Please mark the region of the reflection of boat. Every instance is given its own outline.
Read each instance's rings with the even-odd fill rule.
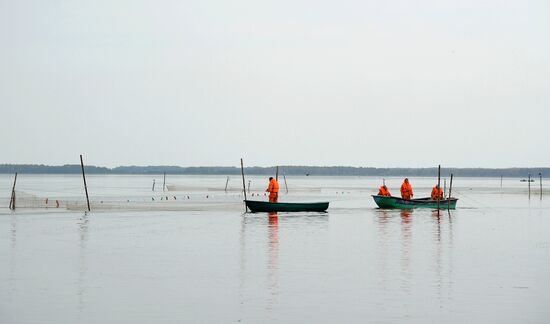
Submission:
[[[528,180],[526,179],[521,179],[520,182],[535,182],[535,180],[533,179]]]
[[[374,200],[380,208],[395,208],[399,209],[422,208],[437,208],[438,206],[437,200],[433,200],[430,198],[423,198],[406,200],[401,198],[390,196],[385,196],[373,195]],[[446,209],[447,207],[451,209],[455,209],[458,198],[440,199],[439,204],[441,209]]]
[[[306,211],[323,212],[327,210],[329,206],[329,202],[300,203],[272,203],[263,201],[259,201],[245,200],[246,206],[253,212],[302,212]]]

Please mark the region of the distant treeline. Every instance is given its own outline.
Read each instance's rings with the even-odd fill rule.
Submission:
[[[421,176],[429,177],[437,175],[437,168],[384,168],[362,167],[328,166],[323,167],[315,166],[279,166],[279,173],[289,175],[334,176]],[[234,167],[190,167],[168,166],[123,166],[111,168],[92,166],[86,166],[85,171],[89,174],[161,174],[165,172],[169,174],[196,175],[233,175],[240,174],[240,168]],[[550,175],[550,168],[505,168],[501,169],[479,168],[442,168],[442,176],[447,176],[451,173],[458,177],[515,177],[526,178],[530,173],[532,177],[538,177],[539,172],[543,175]],[[64,165],[60,166],[17,164],[0,164],[0,173],[47,174],[81,174],[81,165]],[[245,167],[245,173],[249,175],[274,175],[276,167]]]

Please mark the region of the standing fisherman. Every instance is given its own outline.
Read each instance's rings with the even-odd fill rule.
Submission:
[[[409,182],[408,178],[405,178],[403,184],[402,184],[400,189],[402,198],[408,200],[412,198],[413,196],[413,192],[411,184]]]
[[[274,202],[275,204],[278,200],[279,183],[272,177],[270,177],[269,180],[269,184],[267,190],[266,188],[266,192],[269,192],[269,202]]]

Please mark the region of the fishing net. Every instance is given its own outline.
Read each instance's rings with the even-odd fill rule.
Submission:
[[[91,211],[176,211],[243,210],[243,199],[242,178],[232,178],[213,176],[173,176],[165,186],[157,179],[156,188],[152,186],[154,180],[150,176],[130,175],[105,176],[101,175],[92,175],[87,180]],[[356,177],[301,177],[288,181],[289,187],[288,193],[285,183],[280,181],[279,202],[306,202],[331,201],[331,208],[348,208],[355,206],[363,208],[373,207],[374,203],[370,195],[376,194],[380,185],[380,179]],[[55,212],[64,210],[71,211],[86,211],[88,207],[81,177],[70,175],[53,176],[49,175],[24,175],[18,180],[15,195],[15,209],[47,209]],[[491,182],[491,179],[458,179],[453,186],[453,197],[462,198],[475,197],[482,194],[514,195],[520,198],[527,195],[527,185],[515,179],[505,181],[504,188],[500,187],[500,179]],[[249,200],[267,201],[265,190],[267,182],[266,176],[246,178],[246,193]],[[413,179],[415,197],[429,196],[435,180],[426,178]],[[0,207],[7,210],[11,194],[12,178],[0,178]],[[402,178],[387,178],[386,183],[394,195],[398,195]],[[548,195],[548,187],[542,188],[532,185],[531,190],[531,197]]]
[[[217,195],[197,193],[176,195],[167,192],[163,192],[144,196],[129,196],[123,198],[119,196],[96,196],[90,200],[90,209],[94,211],[106,211],[110,210],[133,211],[182,211],[191,210],[195,211],[206,210],[228,210],[242,208],[243,195],[239,194],[227,194]],[[41,196],[23,191],[15,191],[15,209],[22,209],[32,208],[39,209],[50,209],[76,211],[79,210],[87,210],[88,206],[84,197],[78,197],[49,195]]]
[[[15,191],[15,208],[59,208],[63,209],[67,208],[67,201],[58,197],[40,197],[36,195],[22,191]]]

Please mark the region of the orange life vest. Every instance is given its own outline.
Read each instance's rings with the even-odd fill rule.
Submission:
[[[383,187],[385,186],[381,186],[379,189],[378,195],[383,196],[391,196],[391,193],[385,188]]]
[[[412,187],[410,183],[405,183],[405,182],[401,185],[400,192],[401,190],[401,195],[403,199],[411,199],[412,195],[413,197],[413,192]]]
[[[438,193],[439,195],[439,200],[443,199],[443,190],[441,188],[433,187],[431,194],[431,199],[433,200],[437,200],[438,198]]]
[[[277,181],[274,179],[272,179],[269,183],[269,185],[267,191],[271,193],[278,193],[279,189],[279,185]]]

